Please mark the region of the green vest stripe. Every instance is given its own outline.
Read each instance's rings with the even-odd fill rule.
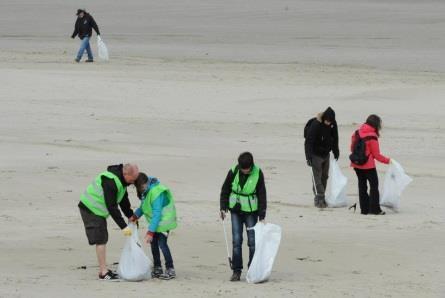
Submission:
[[[93,207],[95,209],[97,209],[104,213],[108,213],[106,206],[104,206],[97,201],[91,196],[89,194],[86,190],[83,195],[85,197],[88,199],[88,205],[89,205]],[[84,205],[87,205],[84,201],[83,200]],[[90,206],[86,206],[88,207]],[[91,208],[90,209],[91,211]]]

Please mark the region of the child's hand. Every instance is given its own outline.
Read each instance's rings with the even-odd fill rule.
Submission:
[[[144,237],[146,243],[148,244],[152,242],[153,238],[153,233],[149,231],[146,233],[145,239]]]

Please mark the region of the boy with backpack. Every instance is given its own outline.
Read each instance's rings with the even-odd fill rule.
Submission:
[[[154,266],[152,273],[152,277],[167,280],[172,279],[176,277],[173,261],[169,247],[167,243],[169,232],[177,227],[176,214],[174,199],[169,189],[160,183],[157,178],[149,177],[144,173],[140,173],[134,184],[136,188],[138,196],[141,201],[141,205],[130,219],[131,222],[136,222],[144,214],[149,225],[148,230],[145,237],[145,241],[151,244]],[[166,269],[163,273],[160,256],[160,248],[164,256]]]
[[[379,138],[382,125],[382,121],[380,117],[376,115],[370,115],[362,126],[353,133],[351,140],[351,156],[350,154],[351,165],[354,169],[358,177],[359,199],[361,214],[368,214],[383,215],[385,214],[380,207],[378,183],[378,177],[376,169],[375,159],[385,164],[390,164],[390,159],[380,153],[379,143],[378,138]],[[370,192],[368,195],[368,181],[370,186]]]
[[[338,135],[338,128],[336,123],[334,110],[329,106],[324,112],[317,115],[317,117],[310,119],[307,123],[304,129],[305,149],[307,164],[312,170],[313,187],[314,195],[315,195],[314,202],[315,207],[322,208],[328,207],[325,200],[325,192],[327,185],[329,170],[329,163],[330,159],[329,154],[332,151],[336,160],[339,158]]]

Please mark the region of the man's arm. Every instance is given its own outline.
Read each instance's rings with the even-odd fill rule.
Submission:
[[[229,199],[231,191],[232,184],[234,177],[232,170],[229,170],[229,171],[224,182],[221,190],[220,199],[220,210],[222,210],[227,211],[229,207]]]
[[[336,122],[334,123],[333,132],[333,150],[334,158],[338,160],[340,152],[339,151],[339,144],[338,127]]]
[[[309,127],[308,133],[307,137],[305,141],[305,150],[306,158],[307,162],[312,160],[314,145],[319,125],[318,119],[314,119]]]
[[[120,208],[127,218],[129,218],[133,215],[133,211],[131,208],[131,204],[128,197],[128,193],[126,191],[122,200],[119,204]]]
[[[264,175],[262,171],[260,169],[258,184],[257,182],[256,191],[258,199],[258,212],[259,220],[264,220],[266,216],[267,202],[267,197],[265,184]]]
[[[123,218],[121,213],[118,208],[117,199],[117,188],[113,179],[110,179],[106,177],[102,177],[102,186],[104,194],[105,202],[107,208],[111,216],[118,226],[122,229],[123,229],[128,226]]]
[[[91,15],[91,24],[97,35],[100,35],[99,29],[97,24],[93,17]]]

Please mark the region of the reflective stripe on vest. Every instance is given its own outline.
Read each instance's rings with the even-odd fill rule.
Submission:
[[[254,165],[242,189],[239,183],[239,179],[240,171],[237,166],[232,167],[232,172],[236,175],[232,183],[232,190],[229,199],[229,208],[233,209],[238,202],[241,208],[241,211],[246,212],[254,212],[258,210],[258,199],[256,195],[256,188],[259,178],[259,174],[260,168]]]
[[[166,232],[175,229],[177,225],[176,211],[174,203],[174,199],[169,189],[163,185],[158,184],[153,186],[150,190],[146,195],[142,204],[141,208],[146,218],[148,223],[150,223],[152,218],[152,206],[155,200],[164,192],[168,200],[168,204],[162,208],[161,219],[155,232]]]
[[[103,190],[101,185],[103,176],[114,180],[117,190],[117,195],[116,202],[119,203],[121,202],[125,194],[126,190],[119,178],[114,174],[110,172],[103,172],[96,177],[88,186],[84,193],[81,196],[81,202],[93,213],[98,216],[106,218],[109,216],[109,212],[106,206],[105,201]]]

